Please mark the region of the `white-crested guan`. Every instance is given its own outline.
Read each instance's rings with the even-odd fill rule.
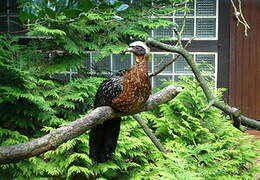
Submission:
[[[151,93],[151,87],[149,78],[148,73],[148,58],[150,51],[146,44],[140,41],[132,42],[126,50],[125,48],[125,52],[132,52],[135,56],[135,63],[130,69],[122,70],[114,74],[109,78],[101,83],[97,91],[95,98],[94,107],[106,106],[110,106],[117,111],[122,112],[130,113],[134,113],[143,107],[148,98]],[[115,150],[120,129],[120,125],[121,117],[109,120],[108,120],[103,123],[92,128],[90,132],[90,138],[89,142],[90,148],[90,158],[97,162],[104,162],[110,160],[112,154]]]

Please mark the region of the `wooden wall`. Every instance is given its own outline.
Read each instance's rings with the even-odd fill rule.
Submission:
[[[232,16],[230,23],[230,60],[229,99],[229,103],[234,106],[240,108],[243,113],[248,116],[252,118],[260,120],[260,0],[243,0],[243,10],[245,17],[250,25],[251,29],[247,37],[244,36],[244,30],[242,26],[237,27],[236,24],[237,21]]]

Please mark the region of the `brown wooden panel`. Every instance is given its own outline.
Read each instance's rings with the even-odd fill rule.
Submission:
[[[228,100],[229,88],[229,73],[230,53],[229,49],[230,47],[230,27],[229,23],[230,19],[230,4],[231,6],[230,0],[221,0],[219,4],[219,15],[218,40],[218,51],[218,68],[217,83],[217,87],[220,88],[224,88],[228,89],[225,92],[224,96],[224,100],[227,101]]]
[[[236,26],[237,21],[231,16],[230,31],[230,87],[229,100],[230,104],[234,106],[239,107],[244,114],[252,118],[260,120],[260,1],[258,0],[242,0],[243,6],[243,11],[246,18],[251,27],[251,31],[249,32],[248,37],[244,37],[244,30],[242,26]]]

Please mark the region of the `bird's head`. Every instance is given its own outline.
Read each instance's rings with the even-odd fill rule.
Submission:
[[[127,47],[124,51],[124,53],[128,52],[132,52],[136,57],[136,62],[138,63],[144,60],[145,58],[146,60],[145,56],[146,58],[150,53],[150,49],[144,42],[138,41],[134,41],[136,42],[131,43],[128,48]]]

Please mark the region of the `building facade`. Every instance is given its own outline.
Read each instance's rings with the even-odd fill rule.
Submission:
[[[260,24],[260,0],[242,0],[242,7],[245,17],[251,26],[251,30],[247,38],[244,35],[243,27],[235,25],[237,22],[233,15],[233,11],[230,0],[195,0],[189,3],[190,10],[187,14],[186,25],[183,33],[184,41],[194,37],[192,44],[188,49],[193,56],[194,60],[200,64],[200,68],[204,76],[216,87],[223,88],[227,88],[224,99],[231,105],[240,108],[243,113],[251,118],[260,120]],[[95,52],[88,52],[86,64],[90,71],[112,72],[131,67],[135,61],[133,55],[125,55],[113,54],[99,61]],[[21,30],[18,19],[16,6],[16,0],[1,0],[0,5],[0,31],[12,32]],[[157,87],[161,85],[164,80],[169,80],[178,81],[181,76],[194,77],[186,62],[182,57],[175,62],[158,75],[152,78],[152,86]],[[161,52],[158,50],[153,50],[149,65],[149,72],[151,73],[156,71],[165,63],[173,58],[177,54]],[[151,37],[164,37],[172,39],[165,43],[173,44],[176,40],[173,28],[158,28],[150,32]],[[183,13],[176,13],[161,17],[182,26],[183,18]],[[67,73],[71,76],[78,72],[71,70]]]

